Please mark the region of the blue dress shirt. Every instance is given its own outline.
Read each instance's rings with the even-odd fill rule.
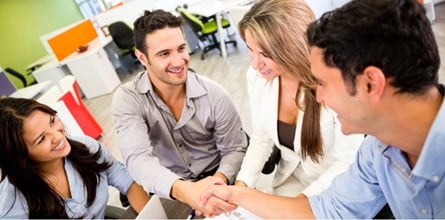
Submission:
[[[406,159],[398,148],[384,144],[374,137],[368,135],[359,150],[356,161],[349,170],[335,179],[329,189],[317,196],[309,197],[309,201],[313,212],[316,218],[373,218],[387,202],[396,218],[419,218],[423,219],[438,218],[445,218],[445,164],[444,160],[445,152],[445,102],[443,102],[429,132],[415,167],[411,169]]]
[[[133,181],[124,167],[123,164],[114,159],[110,153],[97,141],[87,136],[80,136],[73,139],[83,143],[89,148],[91,152],[96,152],[100,146],[102,154],[98,161],[101,162],[105,160],[112,162],[112,166],[104,172],[100,173],[101,178],[96,190],[96,198],[89,208],[87,205],[87,196],[84,184],[80,175],[75,169],[70,160],[65,159],[65,168],[69,183],[71,194],[71,198],[64,198],[67,214],[71,218],[78,218],[82,217],[88,219],[103,219],[105,215],[105,211],[109,196],[108,191],[108,185],[114,186],[122,193],[126,193]],[[28,218],[28,207],[26,199],[21,192],[16,192],[16,188],[5,178],[0,184],[0,218],[19,218],[24,219]]]

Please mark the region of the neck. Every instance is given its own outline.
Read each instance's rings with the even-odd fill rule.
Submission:
[[[424,95],[416,97],[407,95],[402,95],[388,94],[393,97],[386,100],[387,102],[381,106],[382,110],[378,113],[381,113],[382,117],[378,116],[376,118],[381,119],[382,123],[377,123],[374,134],[384,143],[393,146],[397,147],[404,152],[408,161],[412,167],[414,167],[421,152],[427,136],[442,104],[443,97],[436,88],[432,88]],[[398,112],[397,114],[393,114],[393,112]]]

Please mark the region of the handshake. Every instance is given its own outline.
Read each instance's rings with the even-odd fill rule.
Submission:
[[[214,217],[224,213],[229,213],[238,207],[232,196],[240,186],[230,186],[226,184],[227,179],[218,172],[214,176],[210,176],[195,182],[180,180],[176,180],[173,185],[171,193],[172,197],[190,206],[195,210],[195,214],[199,216]],[[248,189],[243,187],[241,188]]]

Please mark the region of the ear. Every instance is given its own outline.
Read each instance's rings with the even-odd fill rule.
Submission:
[[[385,89],[386,84],[386,80],[385,76],[383,72],[380,68],[373,66],[369,66],[365,68],[363,75],[363,82],[366,83],[367,93],[370,97],[372,100],[376,101],[380,99]]]
[[[149,65],[148,64],[148,59],[145,55],[144,53],[137,49],[136,49],[134,53],[135,53],[135,55],[137,58],[141,63],[142,64],[145,66]]]

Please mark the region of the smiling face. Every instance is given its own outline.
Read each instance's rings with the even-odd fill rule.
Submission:
[[[366,133],[364,130],[366,126],[372,125],[372,117],[370,117],[370,107],[366,101],[366,94],[362,88],[363,76],[358,76],[356,80],[357,86],[357,92],[355,95],[351,95],[339,69],[333,67],[329,67],[325,64],[323,56],[323,50],[317,47],[311,47],[311,65],[312,73],[317,80],[318,83],[316,93],[317,101],[325,104],[336,112],[338,118],[341,123],[342,132],[346,134],[359,133]]]
[[[45,113],[39,110],[34,110],[27,118],[23,120],[23,139],[27,147],[29,154],[29,156],[33,161],[41,163],[49,163],[60,160],[69,154],[71,147],[66,138],[64,132],[64,128],[60,120],[56,116]]]
[[[262,50],[258,44],[258,43],[254,38],[250,30],[246,28],[245,35],[245,40],[247,45],[249,49],[249,56],[252,62],[252,66],[255,70],[259,71],[264,78],[268,80],[271,80],[281,75],[282,71],[281,67],[272,60],[269,54]]]
[[[146,39],[147,51],[143,52],[136,50],[136,55],[141,62],[147,69],[148,73],[153,84],[157,87],[182,86],[186,81],[189,62],[190,59],[181,29],[178,27],[173,28],[168,27],[160,29],[146,35]]]

